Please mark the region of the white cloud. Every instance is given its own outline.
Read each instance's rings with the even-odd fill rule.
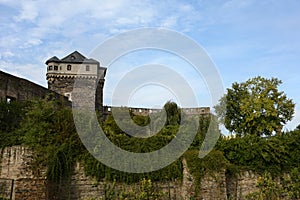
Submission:
[[[178,16],[170,16],[163,20],[161,26],[167,28],[171,28],[177,25],[178,20]]]
[[[0,53],[0,59],[5,59],[13,57],[15,54],[13,52],[9,51],[4,51],[6,52]]]
[[[42,86],[46,86],[46,68],[42,68],[41,65],[35,64],[28,64],[22,65],[24,64],[19,64],[8,62],[6,62],[2,60],[0,60],[0,70],[22,78],[24,78]]]
[[[225,82],[232,82],[262,71],[258,68],[268,64],[269,74],[276,76],[284,74],[285,70],[298,67],[299,44],[298,37],[300,29],[299,18],[299,2],[291,0],[289,4],[270,2],[272,1],[263,2],[251,0],[209,1],[178,1],[168,0],[158,1],[120,0],[116,1],[106,0],[97,1],[89,0],[60,1],[56,0],[50,2],[45,0],[32,1],[0,0],[1,9],[9,8],[9,11],[1,13],[1,19],[5,19],[0,22],[0,65],[10,72],[15,73],[34,81],[45,84],[45,60],[53,56],[63,57],[76,49],[86,55],[106,38],[130,29],[145,27],[164,27],[186,33],[192,38],[208,47],[209,53],[217,60],[223,71],[228,71]],[[186,77],[189,77],[193,85],[197,85],[198,92],[206,89],[196,84],[198,79],[193,79],[192,72],[187,70]],[[274,66],[282,65],[281,73],[275,72]],[[297,74],[298,70],[294,70],[292,74]],[[261,66],[248,67],[252,64]],[[249,68],[242,70],[241,66]],[[292,84],[298,85],[298,80]],[[172,59],[167,61],[172,64]],[[243,76],[238,72],[244,72]],[[101,55],[98,60],[102,61]],[[157,59],[158,63],[163,61]]]
[[[22,46],[21,44],[20,48],[28,48],[42,44],[42,41],[40,39],[36,39],[33,38],[29,39],[28,38],[28,42],[27,40]]]

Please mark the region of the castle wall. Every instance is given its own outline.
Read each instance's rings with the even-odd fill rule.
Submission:
[[[4,100],[5,101],[11,99],[9,100],[25,101],[29,99],[35,98],[42,99],[40,98],[44,98],[50,93],[55,94],[57,98],[63,97],[54,92],[48,90],[48,89],[29,81],[25,79],[14,76],[4,72],[0,71],[0,100]],[[67,100],[66,97],[65,100]]]
[[[37,177],[34,175],[33,166],[33,156],[32,152],[27,148],[23,146],[15,146],[2,149],[1,154],[1,165],[0,180],[7,180],[8,182],[5,188],[4,194],[7,199],[10,195],[13,200],[46,200],[46,181],[45,177],[41,172],[41,175]],[[1,190],[0,194],[2,194]]]
[[[24,101],[31,98],[38,98],[45,97],[46,94],[49,93],[48,89],[26,80],[6,73],[1,71],[0,72],[0,97],[2,100],[6,100],[7,98],[11,98],[14,100]]]
[[[66,182],[60,190],[51,190],[51,185],[45,177],[45,171],[38,172],[33,170],[33,154],[28,148],[21,146],[6,147],[1,152],[1,162],[0,183],[7,181],[7,191],[4,191],[7,196],[10,194],[9,189],[13,179],[12,196],[14,200],[51,200],[58,199],[62,194],[67,195],[68,198],[74,200],[85,200],[93,198],[98,199],[104,198],[105,194],[111,190],[113,184],[108,182],[102,181],[98,182],[93,178],[85,175],[83,165],[77,163],[73,174],[70,180]],[[237,199],[241,200],[245,199],[246,195],[252,192],[257,191],[256,184],[260,176],[253,172],[245,171],[236,176],[226,174],[225,170],[211,174],[206,174],[202,179],[197,189],[193,178],[190,173],[184,160],[183,162],[183,178],[182,182],[170,182],[154,183],[156,188],[162,195],[161,199],[189,199],[193,196],[195,199],[216,200],[228,199],[229,195],[232,199]],[[114,188],[117,193],[126,192],[128,193],[138,191],[139,184],[134,184],[130,185],[117,183]],[[195,190],[199,190],[195,198]],[[51,193],[57,196],[56,197],[49,195]],[[1,190],[0,194],[4,194]]]

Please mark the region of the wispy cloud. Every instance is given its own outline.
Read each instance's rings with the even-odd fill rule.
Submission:
[[[285,84],[283,88],[289,97],[295,99],[299,104],[299,95],[294,86],[299,84],[300,69],[298,63],[300,52],[300,2],[296,0],[281,1],[235,0],[201,0],[197,1],[189,0],[185,1],[173,0],[152,1],[124,0],[115,1],[105,0],[100,1],[88,0],[61,1],[31,0],[26,1],[8,0],[0,0],[0,69],[15,74],[46,86],[44,61],[54,55],[62,57],[77,49],[87,56],[100,43],[109,37],[128,30],[145,27],[162,27],[176,30],[186,34],[204,47],[216,64],[223,79],[226,87],[230,87],[231,83],[235,81],[243,81],[255,75],[272,76],[282,79]],[[194,76],[194,72],[186,68],[180,71],[181,62],[168,56],[150,56],[153,63],[168,64],[175,66],[190,83],[195,85],[195,89],[201,98],[204,94],[205,84]],[[116,68],[115,74],[119,75],[127,71],[121,68]],[[295,119],[299,119],[300,114],[298,110]],[[134,62],[133,58],[130,62]]]

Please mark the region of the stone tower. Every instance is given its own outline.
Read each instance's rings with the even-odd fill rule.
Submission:
[[[99,62],[91,58],[87,58],[77,51],[74,52],[61,59],[60,59],[55,56],[51,58],[46,61],[47,68],[47,72],[46,76],[48,83],[48,89],[49,89],[67,97],[72,102],[72,95],[75,79],[80,79],[84,80],[89,83],[87,87],[82,89],[88,94],[96,95],[95,96],[96,101],[95,104],[96,109],[102,113],[103,111],[103,88],[105,79],[106,69],[105,67],[101,67]]]

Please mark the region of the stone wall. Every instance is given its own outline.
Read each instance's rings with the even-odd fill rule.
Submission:
[[[12,75],[0,71],[0,97],[1,99],[6,100],[6,98],[11,98],[17,100],[23,101],[32,98],[40,98],[44,96],[48,93],[47,89],[38,85],[24,79],[16,77]]]
[[[47,189],[46,184],[47,186],[46,179],[40,178],[19,178],[14,181],[14,187],[13,199],[18,200],[46,200],[47,198]]]
[[[0,199],[2,198],[6,199],[10,199],[12,196],[12,190],[14,182],[14,180],[12,179],[1,179],[0,177]]]
[[[36,98],[40,99],[46,97],[46,95],[50,93],[55,95],[56,98],[63,98],[67,103],[67,98],[64,97],[39,85],[36,84],[25,79],[20,78],[1,71],[0,72],[0,100],[10,100],[25,101],[29,99]]]
[[[247,195],[254,192],[258,191],[258,189],[256,186],[257,182],[261,176],[258,174],[252,171],[242,171],[235,175],[231,174],[226,174],[226,184],[227,196],[231,198],[232,199],[244,200]]]
[[[10,185],[13,185],[12,190],[12,199],[17,200],[47,200],[70,199],[74,200],[103,199],[105,195],[113,189],[116,193],[120,194],[123,192],[136,194],[139,190],[140,184],[134,184],[130,185],[126,184],[106,182],[105,180],[98,182],[94,178],[86,176],[84,172],[84,168],[82,164],[77,163],[75,167],[74,172],[70,179],[58,186],[58,185],[49,182],[45,177],[45,170],[32,169],[33,153],[27,148],[22,146],[6,147],[1,152],[1,162],[0,185],[1,187],[1,180],[7,191],[2,192],[7,198],[10,194]],[[163,183],[153,183],[155,190],[162,195],[159,199],[180,199],[187,200],[193,197],[194,199],[217,200],[234,199],[243,200],[247,194],[257,191],[256,184],[260,176],[250,171],[244,171],[235,176],[227,173],[223,169],[219,172],[207,174],[202,178],[198,188],[196,188],[195,182],[187,167],[185,160],[183,160],[183,180]]]
[[[214,200],[225,200],[227,199],[226,186],[226,181],[225,170],[223,170],[217,173],[206,174],[201,180],[200,185],[199,198],[207,200],[207,199]]]
[[[14,147],[9,147],[2,149],[1,154],[1,168],[0,179],[6,179],[13,180],[13,186],[10,188],[12,193],[12,199],[21,200],[46,200],[46,181],[42,172],[37,178],[33,170],[33,155],[31,151],[27,148],[23,146],[12,146]]]
[[[86,200],[92,198],[97,199],[105,199],[105,194],[112,193],[113,190],[114,196],[119,196],[123,194],[126,195],[132,195],[138,194],[139,189],[140,185],[138,184],[134,184],[114,183],[103,180],[99,182],[93,178],[85,175],[84,168],[82,164],[77,163],[75,167],[74,173],[71,178],[71,181],[65,184],[66,188],[61,188],[62,190],[67,191],[68,196],[67,198],[71,199]],[[157,193],[160,193],[161,195],[159,199],[163,200],[164,199],[169,199],[170,196],[172,200],[173,199],[181,199],[181,182],[170,182],[168,183],[154,183],[153,187]]]

